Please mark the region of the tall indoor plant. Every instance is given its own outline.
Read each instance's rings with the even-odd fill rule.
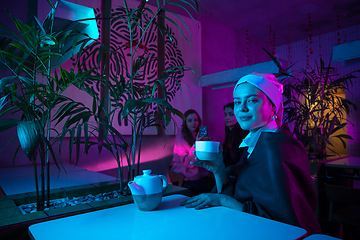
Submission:
[[[179,15],[165,8],[168,4],[186,11],[189,6],[196,14],[198,8],[196,0],[183,1],[176,3],[169,1],[157,2],[156,7],[146,7],[147,2],[143,0],[138,7],[132,8],[127,7],[127,1],[123,1],[123,14],[112,15],[111,19],[123,19],[127,24],[126,35],[128,42],[115,48],[108,48],[101,42],[97,42],[85,49],[83,48],[87,42],[93,40],[88,38],[77,42],[79,32],[72,30],[65,32],[53,32],[53,14],[42,24],[35,18],[37,24],[26,24],[12,17],[17,27],[17,33],[2,24],[1,28],[0,61],[12,71],[12,76],[2,78],[0,84],[0,132],[17,125],[20,145],[34,166],[36,172],[37,157],[40,157],[42,192],[41,196],[37,186],[38,210],[45,208],[44,179],[44,171],[49,162],[47,156],[50,152],[55,164],[62,164],[52,147],[57,143],[60,151],[66,137],[69,137],[69,155],[71,160],[74,144],[78,160],[82,143],[84,146],[84,154],[88,153],[91,146],[97,146],[100,153],[104,147],[112,153],[118,164],[121,179],[122,179],[121,164],[126,160],[128,167],[128,178],[132,179],[139,172],[135,170],[135,165],[140,163],[141,142],[144,129],[150,126],[164,127],[168,124],[172,113],[182,117],[181,113],[170,105],[164,82],[171,77],[177,83],[187,68],[183,65],[171,65],[158,72],[156,80],[148,84],[138,84],[134,79],[144,72],[143,67],[150,64],[157,64],[158,58],[152,53],[138,53],[143,38],[150,28],[156,27],[160,34],[172,41],[173,37],[166,26],[156,21],[160,18],[173,24],[188,41],[181,29],[189,30]],[[65,69],[57,64],[56,59],[72,49],[64,49],[64,42],[68,37],[74,41],[72,47],[81,44],[80,51],[74,61],[74,67]],[[64,93],[71,85],[89,94],[93,99],[93,106],[87,106],[80,102],[75,101]],[[111,55],[115,61],[115,70],[111,81],[107,80],[104,75],[102,62],[106,54]],[[130,119],[132,130],[130,142],[116,128],[115,122],[126,117]],[[99,83],[104,89],[108,89],[107,96],[113,100],[111,104],[90,87],[91,83]],[[96,66],[87,66],[86,59],[96,56]],[[61,132],[51,127],[50,123],[63,126]],[[156,111],[149,115],[146,110],[155,105],[157,106]],[[180,27],[172,18],[164,14],[164,12],[177,19],[184,25]],[[122,54],[124,48],[130,49],[130,56]],[[12,113],[21,113],[19,118],[9,117]],[[53,9],[52,14],[56,12],[56,7],[48,0]],[[35,183],[38,184],[37,175],[35,171]],[[126,188],[120,180],[121,189]],[[50,190],[49,181],[46,189]]]
[[[97,134],[92,136],[97,137],[97,141],[91,141],[87,143],[88,148],[97,144],[100,150],[104,147],[111,152],[118,165],[120,179],[122,179],[121,165],[126,161],[128,168],[127,181],[133,179],[139,172],[142,137],[145,129],[151,126],[156,126],[160,129],[165,128],[171,119],[171,113],[183,118],[182,113],[171,106],[165,84],[170,78],[180,86],[179,79],[183,76],[185,70],[191,70],[183,65],[172,64],[162,68],[158,68],[156,80],[148,83],[139,83],[135,80],[141,75],[146,75],[145,69],[151,65],[162,65],[160,57],[148,51],[142,43],[144,39],[150,31],[158,31],[157,37],[166,39],[174,44],[172,34],[164,23],[164,20],[173,25],[188,42],[190,42],[183,30],[190,31],[180,16],[171,10],[167,10],[167,6],[175,7],[188,13],[191,18],[195,21],[192,14],[186,9],[190,8],[196,15],[198,8],[196,0],[187,0],[179,2],[169,0],[161,2],[157,1],[155,6],[149,6],[146,0],[140,1],[138,7],[130,8],[126,0],[123,0],[123,6],[118,6],[111,16],[111,21],[122,21],[126,27],[122,29],[122,36],[125,40],[120,45],[113,44],[108,48],[101,42],[96,42],[89,46],[89,52],[84,51],[79,58],[83,60],[78,66],[81,71],[86,71],[89,67],[87,59],[97,59],[95,73],[104,77],[104,68],[101,62],[105,60],[98,57],[108,54],[114,66],[113,71],[109,73],[110,79],[103,79],[102,88],[108,90],[105,97],[92,94],[98,110],[95,115],[98,127],[92,126]],[[131,135],[129,143],[116,128],[117,123],[126,118],[131,124]],[[157,110],[151,113],[147,112],[150,108]],[[178,19],[182,26],[180,26],[173,20]],[[120,181],[121,189],[126,186]],[[112,100],[107,102],[106,97]],[[127,54],[125,50],[130,50]]]
[[[284,103],[284,122],[289,122],[292,127],[294,135],[303,143],[307,150],[310,160],[323,160],[327,155],[337,154],[334,149],[329,146],[333,146],[333,139],[339,139],[342,143],[344,148],[346,148],[346,139],[352,139],[351,136],[345,133],[338,133],[338,131],[345,128],[348,123],[347,116],[351,110],[357,110],[356,105],[338,93],[351,93],[352,80],[357,78],[352,72],[340,77],[337,71],[331,64],[327,64],[321,59],[312,66],[302,69],[298,72],[289,73],[288,69],[284,69],[276,58],[268,52],[271,57],[280,70],[278,76],[283,77],[281,81],[284,85],[284,95],[286,99]]]
[[[92,114],[91,110],[83,104],[75,101],[63,94],[71,84],[82,90],[84,81],[91,81],[96,77],[90,76],[91,70],[81,72],[67,71],[61,68],[57,62],[67,51],[71,51],[78,44],[84,46],[91,39],[76,41],[81,33],[75,30],[53,31],[54,18],[56,7],[48,0],[53,9],[42,24],[35,16],[33,23],[27,24],[9,14],[16,27],[16,32],[1,23],[0,34],[0,61],[11,72],[10,76],[3,77],[0,81],[0,132],[17,126],[17,137],[20,143],[13,158],[21,147],[34,167],[34,173],[37,197],[37,209],[42,210],[45,206],[45,200],[49,203],[50,188],[49,173],[49,154],[59,168],[61,163],[52,146],[66,135],[66,131],[74,132],[78,125],[87,122]],[[39,191],[37,167],[37,158],[40,158],[41,174],[40,172],[41,195]],[[51,123],[60,123],[64,124],[64,132],[59,132],[52,127]],[[45,192],[45,170],[47,170],[47,198]],[[66,41],[71,41],[70,49],[64,46]]]

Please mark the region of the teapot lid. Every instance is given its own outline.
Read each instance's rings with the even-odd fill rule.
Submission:
[[[163,191],[163,184],[159,175],[151,174],[152,172],[152,170],[148,169],[147,170],[143,170],[143,175],[139,175],[134,178],[134,180],[136,183],[136,184],[140,186],[144,189],[146,195],[147,194],[153,194],[158,193]]]
[[[146,175],[151,175],[152,170],[148,169],[149,170],[143,170],[143,174]]]

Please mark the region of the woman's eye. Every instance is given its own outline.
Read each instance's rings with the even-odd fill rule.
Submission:
[[[241,104],[241,102],[234,102],[235,105],[237,105]]]
[[[256,103],[257,101],[257,99],[249,99],[248,102]]]

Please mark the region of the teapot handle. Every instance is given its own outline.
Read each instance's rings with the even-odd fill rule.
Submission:
[[[162,188],[163,186],[163,193],[164,193],[166,189],[168,184],[168,181],[166,177],[167,176],[161,175],[158,176],[162,179],[163,184]]]

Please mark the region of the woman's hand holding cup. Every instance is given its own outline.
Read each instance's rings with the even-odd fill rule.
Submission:
[[[193,165],[193,166],[205,168],[205,169],[214,173],[216,173],[219,169],[224,168],[223,157],[222,153],[223,151],[222,147],[220,147],[220,149],[218,153],[217,154],[215,159],[210,161],[203,160],[199,160],[197,156],[195,159],[197,161],[189,163]],[[196,157],[196,151],[195,151],[193,153]]]

